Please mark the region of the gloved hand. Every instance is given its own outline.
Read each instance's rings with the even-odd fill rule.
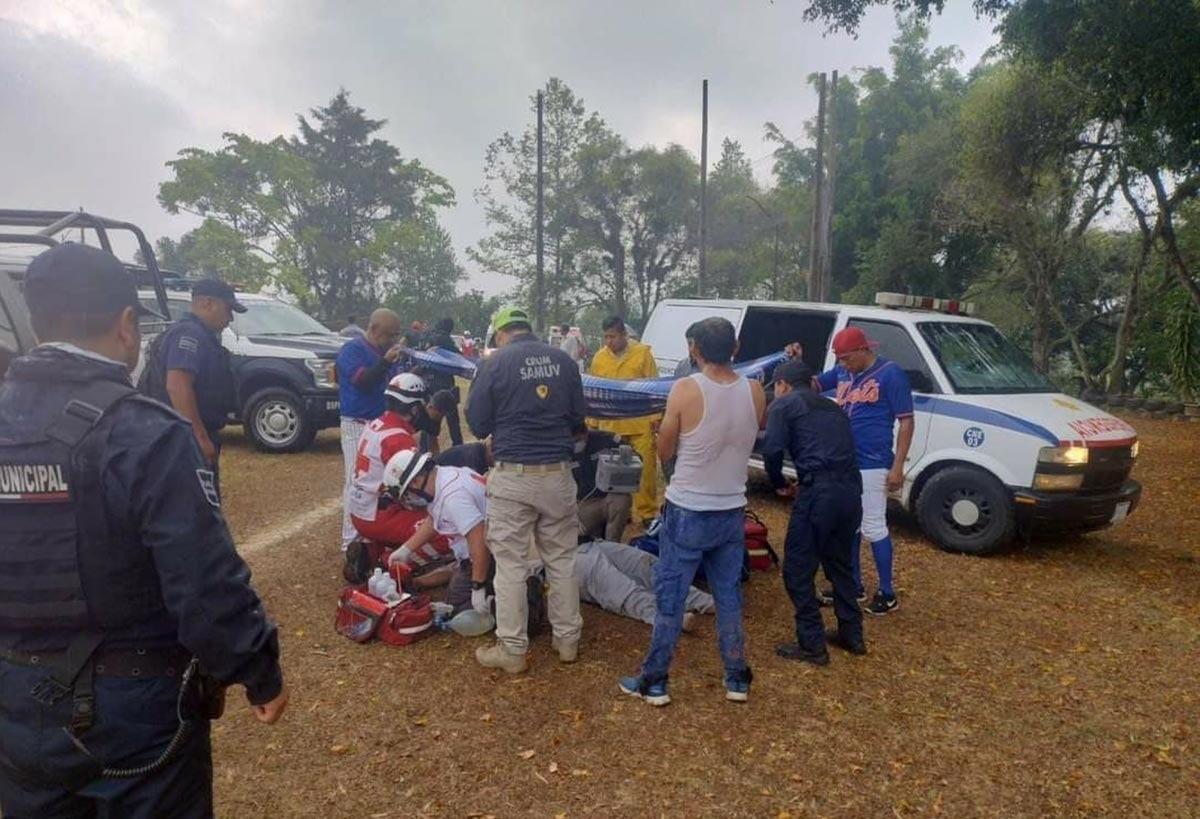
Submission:
[[[401,546],[390,554],[388,558],[388,566],[400,564],[408,564],[412,557],[412,551],[406,546]]]
[[[471,604],[473,609],[477,612],[482,615],[491,613],[491,603],[493,596],[488,594],[486,588],[472,590],[471,596]]]

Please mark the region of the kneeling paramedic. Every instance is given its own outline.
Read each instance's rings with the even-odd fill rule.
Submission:
[[[766,434],[761,449],[769,478],[780,496],[796,495],[785,540],[783,579],[795,610],[796,642],[777,647],[777,655],[824,666],[829,662],[826,641],[855,654],[866,654],[852,565],[861,513],[859,500],[861,485],[849,421],[834,402],[816,394],[811,388],[813,372],[805,363],[795,360],[780,364],[775,373],[775,399],[769,407]],[[813,581],[819,564],[832,582],[837,628],[826,635]],[[790,455],[797,473],[797,483],[790,487],[781,472],[784,452]]]
[[[139,304],[133,281],[118,258],[96,248],[65,243],[41,254],[30,264],[23,289],[40,346],[13,363],[0,390],[0,660],[0,813],[7,819],[86,816],[205,817],[213,815],[209,719],[220,714],[220,686],[242,683],[259,722],[275,723],[287,704],[275,627],[268,619],[222,518],[211,466],[203,459],[188,422],[172,410],[135,392],[128,379],[140,351]]]
[[[439,535],[448,539],[458,563],[447,591],[446,602],[453,606],[456,614],[469,606],[482,616],[492,617],[492,596],[490,589],[491,560],[486,541],[487,500],[484,478],[469,468],[437,465],[431,455],[414,449],[398,453],[389,460],[383,475],[383,492],[403,507],[429,513],[408,540],[389,557],[390,565],[410,566],[414,555],[421,554]]]
[[[391,379],[385,390],[385,410],[382,415],[366,425],[359,439],[354,476],[346,494],[345,503],[355,530],[364,538],[393,548],[408,540],[427,516],[424,510],[407,508],[381,492],[385,466],[397,453],[418,448],[418,433],[429,429],[432,423],[425,406],[427,392],[424,380],[412,373],[403,373]],[[417,556],[417,565],[449,555],[449,546],[444,541],[434,544],[444,548]]]

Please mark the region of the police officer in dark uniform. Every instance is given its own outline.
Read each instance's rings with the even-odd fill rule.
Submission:
[[[585,405],[579,368],[568,354],[535,338],[528,313],[517,307],[504,307],[493,318],[498,349],[479,366],[468,397],[466,417],[477,438],[492,436],[495,463],[488,480],[487,539],[495,564],[497,645],[477,649],[476,658],[482,666],[518,673],[525,670],[528,646],[526,585],[529,558],[538,557],[544,566],[549,589],[548,612],[554,634],[553,644],[562,662],[575,662],[582,624],[575,570],[578,531],[576,485],[572,472],[576,429],[584,423]]]
[[[0,812],[6,819],[66,817],[205,817],[213,815],[209,719],[220,712],[222,685],[242,684],[260,722],[274,723],[287,705],[275,626],[268,621],[223,520],[210,466],[202,459],[188,422],[167,407],[135,392],[128,378],[140,351],[139,304],[132,279],[116,257],[95,248],[65,243],[41,254],[29,266],[23,289],[40,346],[14,361],[0,389],[0,721]]]
[[[221,342],[221,333],[232,322],[233,313],[246,313],[246,306],[237,301],[235,292],[229,284],[215,279],[205,279],[193,284],[190,311],[167,329],[148,349],[146,367],[138,387],[145,393],[172,407],[190,422],[201,452],[219,478],[220,431],[224,426],[229,415],[236,410],[236,388],[229,355]]]
[[[778,646],[776,652],[781,657],[827,666],[828,662],[827,642],[855,654],[866,654],[851,562],[861,516],[861,485],[849,423],[837,404],[815,393],[811,388],[813,372],[804,362],[794,359],[779,365],[775,372],[775,399],[769,407],[766,433],[761,450],[769,477],[778,494],[795,498],[785,542],[784,583],[795,609],[796,642]],[[819,564],[833,585],[837,628],[826,634],[813,581]],[[797,471],[797,482],[790,486],[782,474],[783,453],[789,454]]]

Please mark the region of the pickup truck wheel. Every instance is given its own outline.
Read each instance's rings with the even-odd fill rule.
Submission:
[[[282,388],[266,388],[252,395],[245,404],[243,418],[244,426],[259,451],[281,453],[302,451],[311,444],[317,432],[315,424],[307,417],[302,399],[292,391]]]
[[[1010,543],[1015,533],[1015,516],[1009,491],[990,474],[971,466],[952,466],[937,472],[922,488],[916,504],[917,518],[924,532],[944,550],[975,555],[991,554],[1002,549]]]

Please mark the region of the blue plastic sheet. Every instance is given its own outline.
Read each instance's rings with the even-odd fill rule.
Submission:
[[[637,417],[663,412],[669,391],[677,379],[673,377],[630,380],[605,379],[584,374],[582,381],[589,417],[613,419]],[[469,379],[474,377],[476,363],[459,354],[442,349],[433,349],[426,351],[407,351],[419,366]],[[787,357],[781,352],[736,365],[734,370],[745,377],[766,380],[777,365]]]

